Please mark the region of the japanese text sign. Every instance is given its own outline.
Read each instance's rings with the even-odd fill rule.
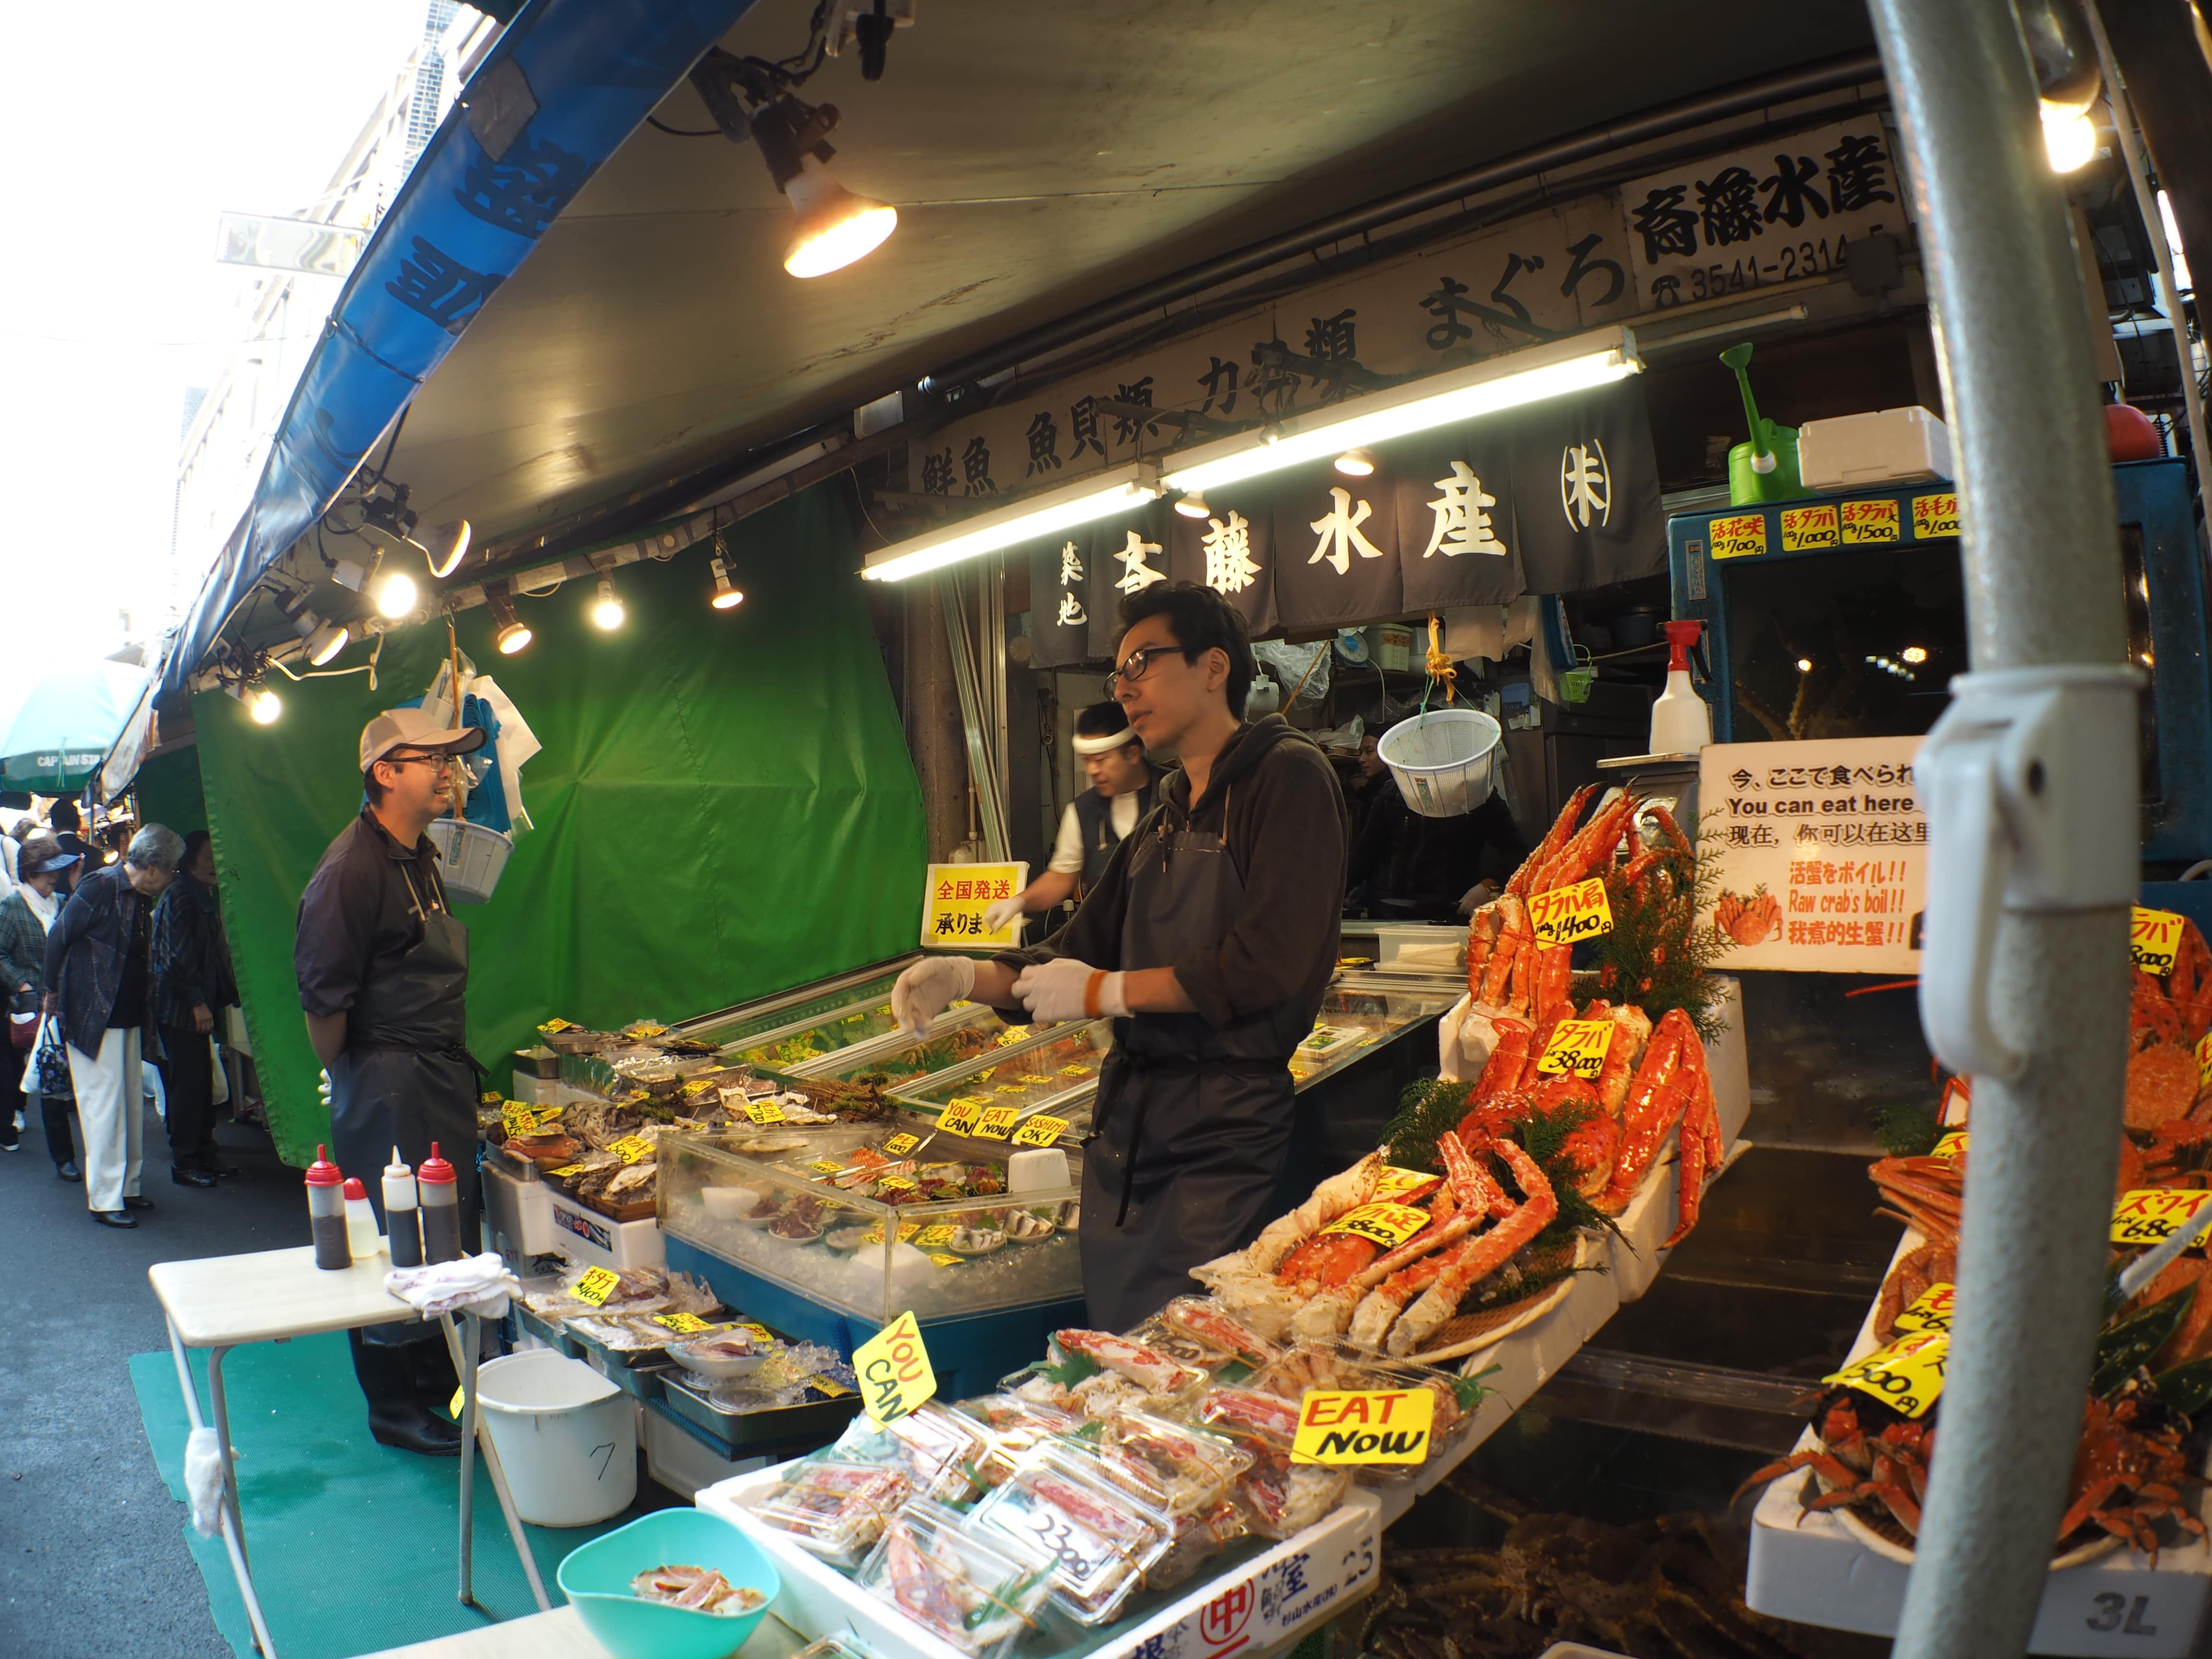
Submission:
[[[1927,1329],[1910,1333],[1821,1380],[1825,1382],[1849,1387],[1885,1403],[1907,1418],[1918,1419],[1933,1405],[1942,1391],[1948,1340],[1948,1331]]]
[[[915,1409],[935,1395],[937,1382],[915,1316],[909,1310],[854,1350],[853,1364],[860,1382],[866,1413],[878,1424],[888,1423]]]
[[[2184,919],[2178,913],[2136,907],[2131,909],[2130,951],[2133,966],[2153,976],[2164,977],[2172,973],[2183,931]]]
[[[921,1144],[920,1138],[909,1133],[902,1133],[892,1136],[884,1143],[884,1151],[895,1158],[902,1158],[915,1151]]]
[[[2113,1212],[2109,1237],[2112,1243],[2136,1246],[2154,1246],[2179,1232],[2191,1230],[2189,1226],[2212,1202],[2212,1191],[2161,1188],[2129,1190],[2123,1194]]]
[[[1765,556],[1768,550],[1766,519],[1763,513],[1756,512],[1711,519],[1708,529],[1712,558],[1718,560]]]
[[[1371,1240],[1386,1251],[1395,1249],[1422,1231],[1431,1219],[1428,1212],[1416,1207],[1389,1202],[1370,1203],[1358,1206],[1322,1230],[1324,1234],[1345,1233]]]
[[[1020,861],[999,864],[933,864],[927,866],[920,941],[926,947],[963,949],[1012,948],[1019,943],[1020,920],[1018,916],[994,932],[985,928],[985,913],[994,902],[1018,896],[1027,885],[1027,863]]]
[[[1601,1073],[1614,1032],[1619,1029],[1611,1019],[1562,1020],[1558,1024],[1537,1065],[1540,1074],[1568,1074],[1588,1080],[1594,1079]]]
[[[1928,825],[1913,773],[1919,738],[1904,736],[1707,745],[1700,755],[1700,862],[1717,860],[1717,877],[1701,885],[1712,896],[1698,925],[1720,936],[1723,969],[1910,975],[1919,972],[1921,918],[1924,907]]]
[[[1898,1315],[1895,1323],[1900,1332],[1932,1331],[1949,1333],[1955,1304],[1955,1285],[1940,1281],[1930,1285],[1910,1306]]]
[[[1548,944],[1569,944],[1612,932],[1613,921],[1602,878],[1594,877],[1577,884],[1534,895],[1528,902],[1527,911],[1534,932],[1539,941]]]
[[[654,1155],[654,1143],[641,1137],[629,1135],[614,1143],[607,1149],[612,1152],[626,1164],[635,1164]]]
[[[1386,1165],[1381,1172],[1372,1195],[1376,1201],[1404,1201],[1410,1195],[1420,1194],[1441,1184],[1441,1177],[1396,1166]]]
[[[685,1311],[672,1314],[652,1316],[653,1322],[673,1332],[683,1334],[697,1334],[719,1328],[696,1315]]]
[[[578,1299],[594,1306],[603,1306],[611,1294],[619,1283],[619,1275],[610,1269],[594,1267],[586,1271],[571,1289],[571,1294]]]
[[[1968,1149],[1969,1132],[1963,1130],[1948,1131],[1939,1138],[1929,1155],[1948,1161],[1955,1161],[1965,1157]]]
[[[1436,1396],[1425,1388],[1385,1391],[1311,1390],[1304,1398],[1291,1455],[1292,1463],[1332,1466],[1423,1463],[1429,1456]]]

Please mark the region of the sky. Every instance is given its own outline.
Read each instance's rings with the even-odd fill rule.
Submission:
[[[186,388],[211,383],[251,317],[239,302],[252,273],[214,260],[217,215],[224,209],[293,216],[313,201],[422,34],[426,0],[118,0],[92,8],[47,3],[9,6],[0,33],[9,71],[0,107],[0,708],[11,708],[28,678],[120,644],[119,609],[159,610],[167,597],[172,509]]]

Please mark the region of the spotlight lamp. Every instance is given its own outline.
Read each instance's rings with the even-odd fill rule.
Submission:
[[[1201,491],[1190,491],[1181,495],[1174,503],[1175,511],[1180,515],[1196,520],[1205,520],[1211,516],[1211,510]]]
[[[276,722],[282,714],[282,702],[276,692],[263,686],[256,686],[249,689],[246,701],[251,718],[257,725],[268,726]]]
[[[471,526],[465,517],[442,522],[418,539],[416,534],[418,516],[408,505],[409,486],[377,483],[361,501],[364,532],[374,538],[412,550],[422,556],[429,575],[438,580],[449,576],[465,557],[471,542]]]
[[[497,647],[503,655],[514,655],[528,647],[533,636],[531,629],[519,619],[507,585],[504,581],[486,585],[484,591],[486,605],[495,629]]]
[[[1376,471],[1377,464],[1373,453],[1364,447],[1356,447],[1347,450],[1335,459],[1334,464],[1334,471],[1346,477],[1363,477],[1370,476]]]
[[[396,570],[385,575],[377,589],[375,601],[380,614],[388,619],[399,620],[412,616],[417,606],[419,595],[417,586],[412,578],[404,572]]]
[[[321,667],[335,658],[348,645],[350,636],[349,628],[324,620],[307,604],[308,596],[304,591],[281,608],[304,646],[304,653],[312,667]]]
[[[602,574],[599,580],[597,597],[591,609],[591,621],[602,631],[612,631],[621,627],[625,620],[625,609],[617,593],[611,574]]]
[[[714,586],[710,599],[711,606],[720,611],[733,609],[743,603],[745,595],[732,583],[725,554],[720,549],[718,538],[717,550],[711,561],[714,580]]]

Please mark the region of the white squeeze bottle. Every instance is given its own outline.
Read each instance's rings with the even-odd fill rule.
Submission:
[[[395,1268],[422,1266],[422,1250],[417,1219],[417,1190],[415,1172],[402,1161],[398,1147],[393,1146],[391,1163],[384,1170],[381,1182],[390,1257]]]
[[[1696,619],[1669,621],[1662,624],[1671,647],[1666,690],[1652,706],[1648,752],[1656,755],[1699,751],[1712,740],[1710,708],[1692,686],[1686,653],[1698,639],[1703,624]]]

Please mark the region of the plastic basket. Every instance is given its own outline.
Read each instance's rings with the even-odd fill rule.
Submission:
[[[514,847],[511,836],[461,819],[447,817],[432,821],[427,833],[440,854],[441,879],[452,901],[456,903],[482,903],[492,896]]]
[[[1503,730],[1489,714],[1465,708],[1432,710],[1395,726],[1380,738],[1377,754],[1389,769],[1407,805],[1416,813],[1432,817],[1451,817],[1471,812],[1487,800],[1494,786]]]

